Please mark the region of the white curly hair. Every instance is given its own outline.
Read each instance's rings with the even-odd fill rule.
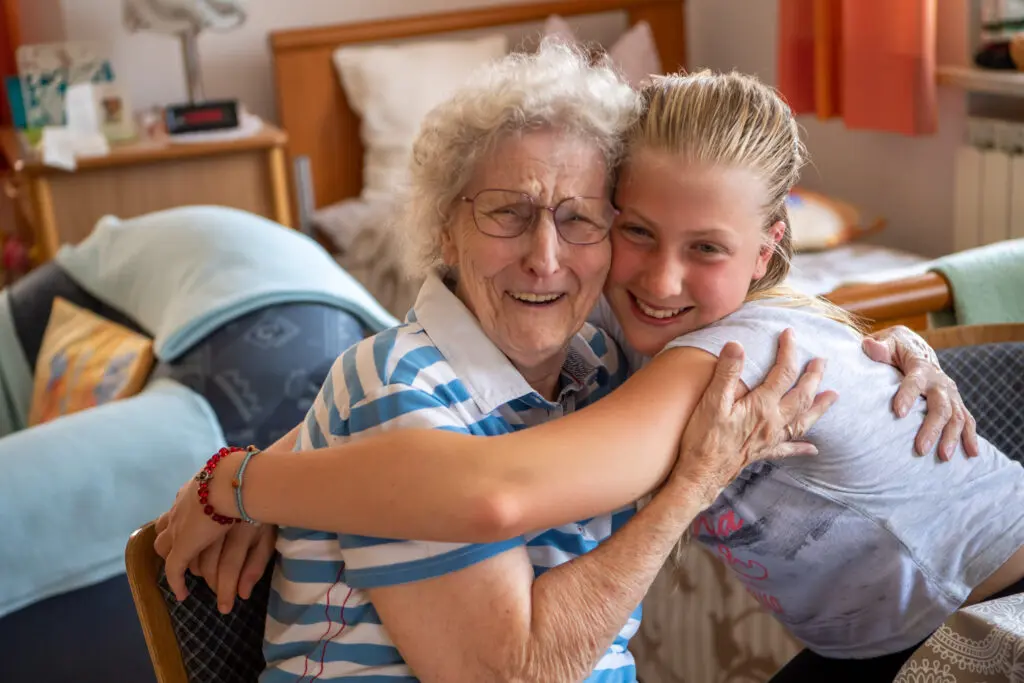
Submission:
[[[525,131],[551,128],[586,139],[596,145],[605,158],[610,189],[617,164],[624,150],[623,135],[639,114],[639,97],[604,57],[593,64],[587,52],[554,39],[545,39],[535,53],[513,53],[478,70],[465,85],[426,116],[413,147],[408,187],[396,226],[409,272],[418,275],[442,269],[441,240],[457,199],[471,179],[483,157],[505,136]]]

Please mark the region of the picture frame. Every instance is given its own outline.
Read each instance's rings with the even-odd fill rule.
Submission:
[[[131,103],[127,93],[115,83],[84,83],[71,86],[67,89],[65,97],[67,128],[81,140],[91,137],[94,143],[97,138],[109,142],[120,142],[135,139],[137,128]]]
[[[21,89],[26,129],[65,125],[65,92],[69,86],[84,83],[109,83],[115,79],[106,45],[91,41],[72,41],[53,43],[22,45],[15,51]]]
[[[133,140],[137,137],[137,129],[135,121],[134,110],[129,95],[115,82],[93,84],[94,102],[101,131],[109,142],[121,142]]]

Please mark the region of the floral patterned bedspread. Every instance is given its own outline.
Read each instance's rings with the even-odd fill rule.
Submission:
[[[1024,683],[1024,595],[1014,595],[965,608],[952,615],[941,628],[924,643],[904,666],[893,683]]]

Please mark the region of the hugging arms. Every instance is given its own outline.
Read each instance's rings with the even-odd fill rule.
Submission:
[[[266,453],[224,457],[211,481],[186,485],[171,512],[160,519],[157,545],[179,598],[186,566],[216,583],[222,610],[231,608],[239,569],[262,575],[273,541],[273,524],[282,524],[264,648],[273,681],[305,676],[310,667],[330,678],[372,674],[406,680],[581,680],[636,680],[627,646],[642,617],[638,603],[669,552],[694,519],[745,466],[762,458],[814,461],[813,447],[799,440],[836,396],[816,393],[824,362],[814,359],[801,379],[789,335],[782,334],[776,368],[766,382],[741,383],[733,346],[714,353],[692,348],[661,350],[674,338],[719,319],[741,306],[763,277],[761,265],[787,258],[760,238],[765,224],[785,243],[784,221],[765,221],[763,194],[770,185],[780,203],[789,182],[768,184],[755,172],[738,172],[730,151],[771,143],[759,123],[715,115],[703,122],[720,130],[723,169],[688,168],[678,147],[711,139],[672,119],[711,99],[687,96],[689,86],[757,91],[744,81],[680,76],[644,92],[645,118],[637,119],[637,95],[608,69],[557,46],[545,46],[534,56],[505,59],[432,112],[416,144],[405,227],[418,242],[427,278],[407,323],[359,343],[340,355],[304,424]],[[970,453],[974,428],[945,377],[921,353],[901,363],[907,376],[896,406],[906,409],[921,391],[939,387],[917,440],[921,453],[965,435]],[[642,144],[628,160],[613,204],[613,180],[625,139]],[[616,319],[594,326],[585,322],[605,292]],[[681,207],[665,207],[679,192],[659,187],[667,178],[695,187]],[[206,513],[243,517],[243,509],[264,526],[218,525]],[[792,124],[774,126],[782,155],[793,155]],[[650,106],[660,87],[681,97],[661,115]],[[730,120],[760,143],[734,146]],[[728,241],[728,250],[706,236],[709,223]],[[777,111],[788,122],[788,109],[741,106],[742,111]],[[707,220],[716,207],[727,215]],[[938,381],[919,387],[922,375]]]
[[[615,393],[571,416],[530,429],[485,439],[445,430],[398,430],[341,445],[306,451],[300,459],[292,455],[300,424],[254,459],[247,469],[244,492],[245,512],[261,526],[218,527],[193,504],[196,482],[187,482],[176,505],[158,521],[158,549],[167,560],[167,576],[178,597],[185,597],[184,570],[205,578],[217,594],[222,611],[229,610],[237,593],[246,598],[271,557],[277,524],[378,536],[443,541],[490,542],[596,515],[654,492],[675,466],[701,486],[699,467],[719,469],[702,481],[724,486],[752,458],[814,453],[813,446],[786,438],[805,433],[835,398],[830,395],[815,396],[822,368],[816,363],[801,374],[791,336],[782,338],[776,367],[763,384],[747,394],[739,376],[743,360],[725,356],[720,362],[719,383],[711,385],[701,401],[663,381],[666,372],[693,376],[686,353],[676,348],[637,373]],[[954,385],[934,361],[934,354],[918,336],[905,328],[892,328],[865,339],[865,352],[876,361],[894,363],[907,372],[893,401],[893,412],[902,416],[918,395],[928,396],[929,413],[918,437],[918,453],[926,453],[939,441],[939,453],[952,451],[961,438],[969,455],[977,452],[975,426]],[[222,480],[210,487],[214,508],[238,516],[234,491]],[[227,472],[236,471],[241,454],[234,454],[224,466]]]

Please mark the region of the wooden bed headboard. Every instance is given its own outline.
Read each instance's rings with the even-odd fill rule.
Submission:
[[[497,6],[479,9],[275,32],[270,35],[279,120],[289,136],[288,151],[292,160],[301,156],[308,158],[317,209],[360,194],[362,187],[363,152],[358,119],[347,102],[332,61],[333,52],[342,45],[370,43],[542,21],[551,15],[573,16],[618,11],[626,12],[630,26],[644,19],[651,25],[665,72],[681,70],[686,63],[684,0],[562,0]],[[952,309],[952,299],[947,282],[937,273],[885,283],[842,287],[825,296],[835,303],[862,316],[873,329],[901,323],[919,331],[928,328],[928,314]]]
[[[286,31],[272,32],[270,36],[279,120],[289,136],[288,151],[292,160],[301,156],[308,158],[317,209],[360,194],[362,187],[363,150],[360,137],[359,120],[348,104],[332,61],[332,54],[339,46],[428,36],[436,34],[540,21],[553,14],[568,16],[625,10],[630,25],[645,19],[651,26],[665,72],[677,71],[685,65],[684,9],[682,0],[562,0],[537,3],[508,5],[471,10]]]

